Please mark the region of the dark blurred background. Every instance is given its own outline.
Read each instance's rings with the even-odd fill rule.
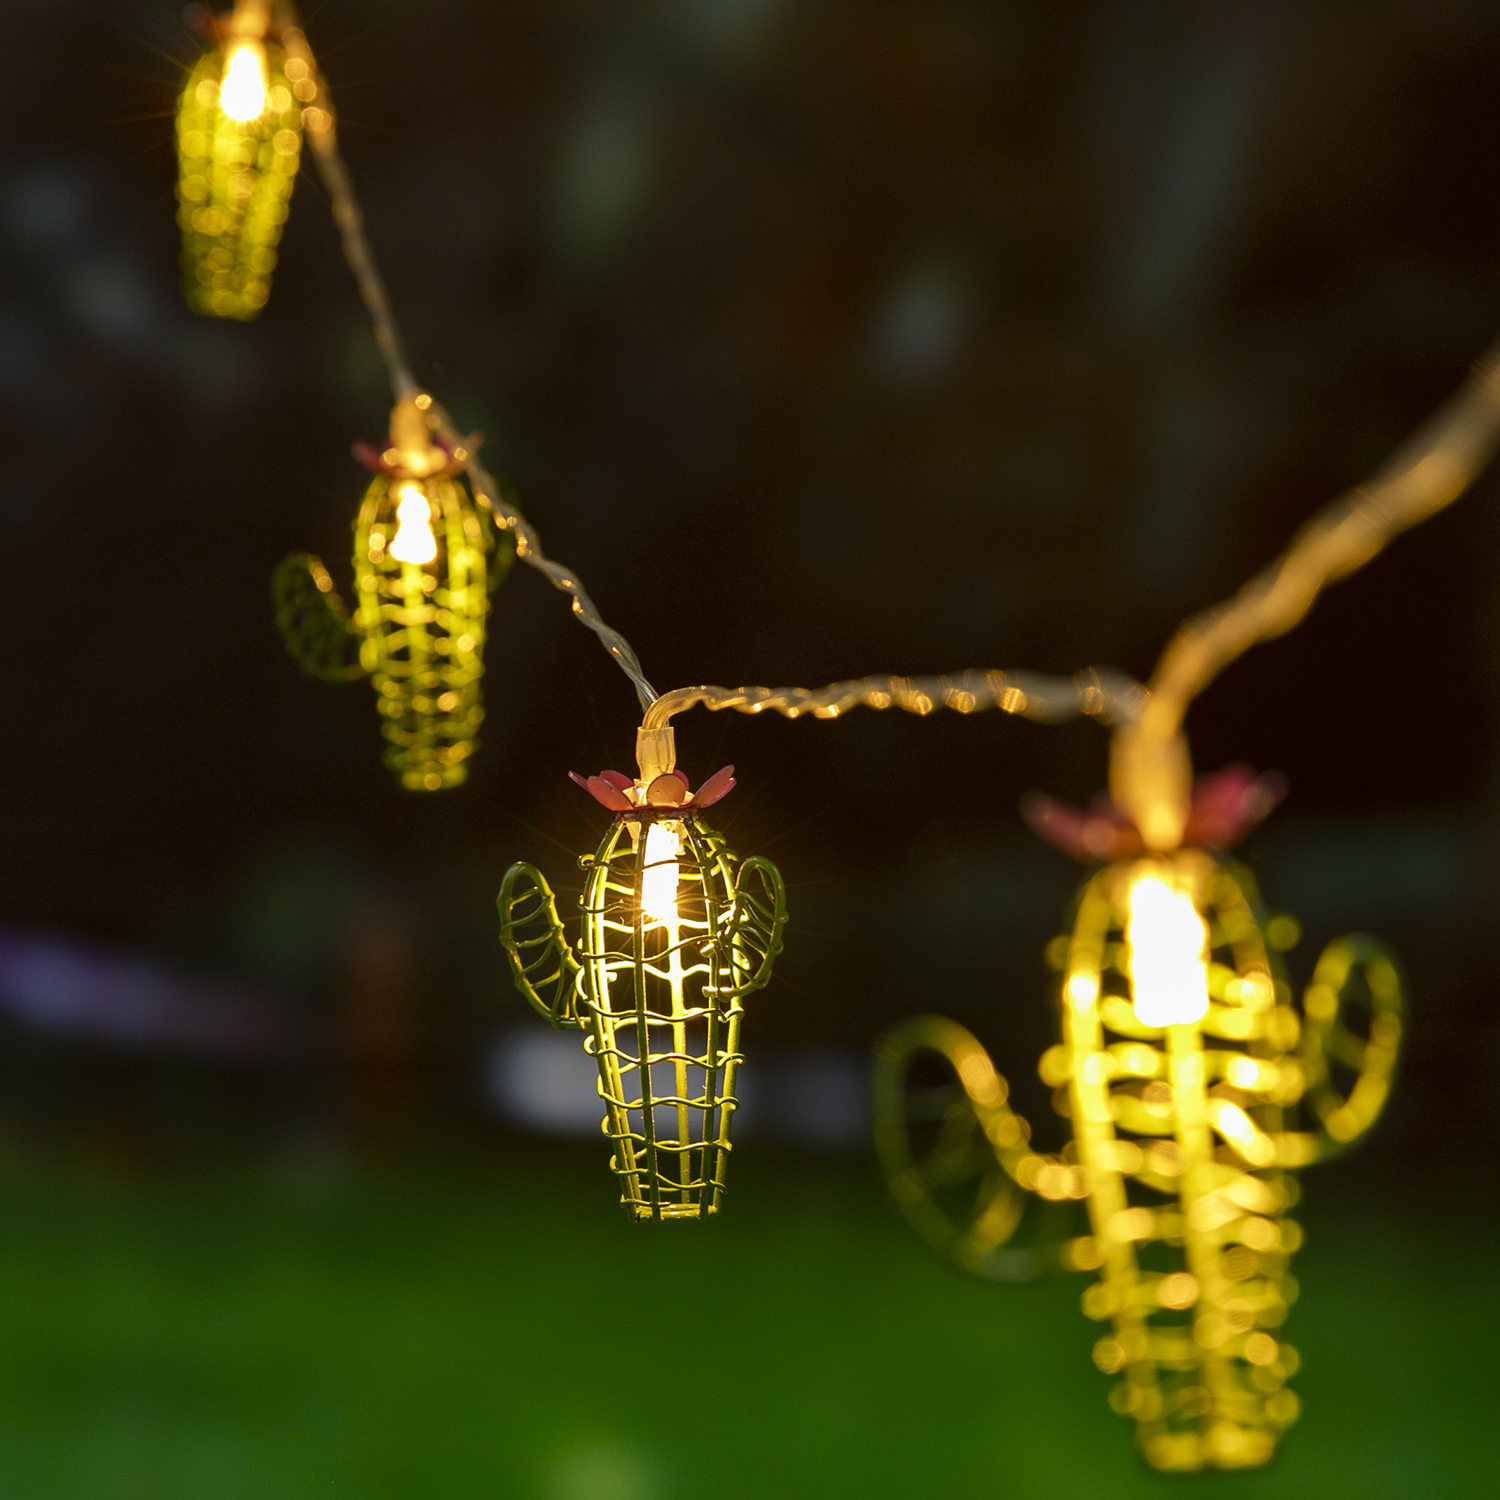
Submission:
[[[920,1494],[983,1482],[1038,1496],[1152,1491],[1091,1367],[1074,1287],[970,1286],[931,1263],[886,1207],[863,1145],[862,1061],[881,1026],[921,1008],[955,1015],[982,1035],[1034,1118],[1048,1111],[1033,1065],[1052,1031],[1041,958],[1079,873],[1023,832],[1014,807],[1028,787],[1083,801],[1105,780],[1099,727],[859,712],[836,724],[691,713],[678,721],[679,760],[694,781],[732,760],[741,783],[716,820],[740,851],[775,857],[791,888],[787,949],[746,1030],[762,1069],[723,1223],[654,1238],[618,1224],[599,1137],[568,1145],[579,1108],[507,1095],[549,1035],[511,991],[495,941],[494,891],[512,859],[531,858],[570,891],[604,816],[563,774],[630,767],[638,713],[630,686],[541,577],[519,566],[494,600],[483,745],[463,790],[413,797],[384,771],[371,693],[300,678],[271,627],[268,575],[287,550],[319,551],[347,592],[350,526],[365,479],[348,445],[382,436],[390,395],[310,162],[298,184],[269,308],[249,327],[195,320],[178,298],[171,112],[199,43],[168,0],[3,0],[8,72],[0,179],[6,693],[0,876],[0,1484],[13,1496],[509,1494],[592,1500],[704,1494]],[[1366,4],[792,0],[322,0],[305,14],[414,365],[639,655],[654,684],[813,685],[865,673],[1112,664],[1144,678],[1178,620],[1238,587],[1318,506],[1365,475],[1455,386],[1500,324],[1500,12],[1478,0],[1387,0]],[[1360,1159],[1309,1178],[1302,1422],[1271,1474],[1215,1482],[1232,1494],[1483,1494],[1482,1431],[1494,1414],[1495,1007],[1500,585],[1496,481],[1488,478],[1211,687],[1188,721],[1200,771],[1240,759],[1287,774],[1292,795],[1246,851],[1270,904],[1303,919],[1298,977],[1336,932],[1372,928],[1398,944],[1412,985],[1411,1054],[1389,1117]],[[671,1344],[712,1328],[675,1405]]]

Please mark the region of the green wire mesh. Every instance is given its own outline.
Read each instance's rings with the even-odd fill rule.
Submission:
[[[595,1058],[605,1110],[603,1128],[615,1147],[610,1163],[634,1220],[703,1219],[718,1213],[724,1190],[733,1115],[744,997],[768,983],[786,920],[785,890],[777,867],[758,856],[739,862],[722,837],[691,812],[638,809],[617,818],[594,856],[584,858],[583,945],[576,958],[565,941],[550,888],[535,867],[519,863],[508,872],[500,894],[501,934],[518,988],[555,1026],[584,1028],[586,1050]],[[671,916],[652,917],[641,899],[647,872],[647,831],[655,822],[676,836],[676,895]]]
[[[1267,1462],[1300,1406],[1288,1384],[1300,1361],[1281,1331],[1297,1289],[1288,1268],[1302,1231],[1287,1214],[1301,1194],[1292,1170],[1335,1156],[1369,1132],[1385,1104],[1400,1052],[1404,1006],[1400,976],[1385,946],[1361,934],[1334,940],[1319,959],[1299,1016],[1250,875],[1187,850],[1177,862],[1200,873],[1200,908],[1209,928],[1208,1012],[1198,1023],[1153,1028],[1136,1017],[1124,903],[1131,871],[1128,862],[1101,870],[1082,889],[1071,936],[1058,942],[1063,1036],[1038,1065],[1073,1136],[1061,1154],[1039,1154],[985,1050],[962,1026],[937,1017],[915,1017],[884,1037],[877,1050],[875,1113],[877,1146],[896,1201],[925,1240],[972,1272],[1005,1274],[1000,1251],[1019,1221],[1024,1191],[1055,1207],[1087,1204],[1090,1234],[1044,1244],[1031,1257],[1035,1269],[1096,1270],[1099,1279],[1083,1295],[1084,1314],[1111,1327],[1092,1350],[1097,1367],[1118,1378],[1109,1402],[1135,1421],[1142,1454],[1157,1469],[1245,1468]],[[930,1084],[934,1063],[942,1064],[943,1082]],[[914,1087],[918,1064],[930,1081]]]
[[[326,683],[342,683],[367,675],[359,659],[360,638],[325,566],[315,554],[295,553],[284,559],[273,572],[272,595],[275,622],[291,655],[306,674]]]
[[[387,747],[383,760],[408,790],[437,790],[463,783],[484,711],[481,688],[489,593],[488,558],[494,547],[494,527],[488,513],[476,507],[462,478],[396,479],[378,474],[366,492],[355,527],[355,628],[361,636],[360,661],[373,682]],[[415,485],[428,505],[438,554],[431,563],[401,562],[391,556],[390,544],[398,531],[397,496]]]
[[[185,299],[196,312],[247,321],[256,317],[267,301],[279,243],[300,158],[303,129],[301,96],[314,97],[317,84],[302,61],[287,58],[279,44],[265,42],[267,107],[259,117],[243,123],[230,118],[219,106],[219,87],[225,54],[220,47],[206,53],[192,70],[180,98],[177,122],[179,160],[178,217],[183,236],[182,263]],[[295,83],[288,78],[288,71],[300,73]]]

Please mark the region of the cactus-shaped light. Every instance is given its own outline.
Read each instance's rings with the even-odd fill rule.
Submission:
[[[1008,1087],[977,1040],[953,1021],[919,1016],[883,1038],[876,1055],[876,1141],[896,1200],[923,1238],[971,1272],[1003,1276],[1047,1268],[1097,1271],[1082,1301],[1085,1314],[1111,1326],[1092,1351],[1099,1369],[1119,1377],[1110,1404],[1134,1419],[1143,1456],[1162,1471],[1252,1467],[1267,1462],[1299,1406],[1287,1383],[1299,1362],[1282,1329],[1297,1288],[1287,1269],[1302,1232],[1285,1213],[1300,1197],[1294,1170],[1346,1150],[1372,1127],[1385,1102],[1401,1043],[1403,1002],[1399,977],[1387,950],[1368,936],[1342,937],[1324,950],[1298,1009],[1278,953],[1298,939],[1291,917],[1266,918],[1249,875],[1207,847],[1275,801],[1267,784],[1235,769],[1201,785],[1185,848],[1146,856],[1133,829],[1108,814],[1074,815],[1051,804],[1032,820],[1073,852],[1115,855],[1080,891],[1072,933],[1053,942],[1048,956],[1060,973],[1061,1040],[1043,1055],[1039,1070],[1072,1137],[1056,1155],[1033,1149],[1029,1124],[1008,1108]],[[1055,1204],[1086,1204],[1089,1233],[1030,1252],[1002,1250],[1021,1218],[1026,1191]],[[946,1068],[951,1080],[945,1101],[926,1090],[916,1111],[908,1085],[915,1066]],[[1346,1094],[1335,1084],[1335,1071],[1353,1081]]]
[[[567,939],[552,891],[542,874],[528,863],[511,867],[500,890],[501,939],[518,989],[555,1027],[584,1030],[586,1049],[596,1061],[613,1168],[630,1214],[638,1221],[701,1219],[718,1213],[725,1189],[744,999],[769,981],[786,919],[784,886],[775,865],[757,856],[741,861],[700,815],[734,786],[729,766],[691,794],[685,776],[656,762],[634,780],[611,770],[579,782],[616,815],[595,854],[583,857],[582,943],[577,953]]]
[[[497,533],[490,510],[475,503],[461,469],[466,452],[435,441],[429,425],[430,397],[418,395],[398,403],[392,414],[389,446],[380,454],[362,450],[375,471],[354,524],[355,607],[346,609],[320,559],[308,553],[292,554],[278,568],[272,583],[276,618],[290,652],[307,673],[333,683],[367,675],[374,686],[387,745],[384,761],[407,790],[435,791],[464,782],[483,716],[482,679],[489,597],[514,558],[509,532]]]
[[[177,120],[179,222],[183,237],[182,264],[185,297],[195,312],[247,321],[257,316],[268,297],[281,234],[300,159],[304,128],[329,118],[314,63],[299,29],[282,24],[267,0],[239,0],[231,14],[214,24],[215,42],[189,73],[179,104]]]

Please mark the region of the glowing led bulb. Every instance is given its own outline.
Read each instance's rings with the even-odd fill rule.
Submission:
[[[1141,1024],[1158,1028],[1201,1021],[1209,1008],[1205,956],[1208,931],[1189,893],[1178,889],[1159,874],[1143,872],[1135,876],[1130,886],[1127,937],[1135,1011]]]
[[[653,822],[647,826],[646,834],[640,899],[643,914],[650,920],[660,923],[675,922],[678,916],[677,897],[679,866],[677,861],[680,845],[677,832],[663,823]]]
[[[390,555],[400,561],[415,564],[428,563],[437,556],[437,545],[430,523],[431,513],[429,503],[418,486],[407,482],[399,491],[400,498],[397,513],[398,529],[390,547]]]
[[[261,45],[253,42],[239,42],[230,51],[220,88],[219,101],[224,114],[233,120],[243,123],[256,119],[265,111],[267,103],[267,82],[265,57]]]

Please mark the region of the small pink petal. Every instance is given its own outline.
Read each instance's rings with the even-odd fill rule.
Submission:
[[[1193,812],[1231,812],[1238,807],[1245,794],[1256,782],[1255,774],[1248,766],[1232,765],[1217,773],[1199,779],[1194,788],[1192,798]]]
[[[1020,806],[1022,817],[1033,831],[1062,852],[1082,863],[1121,858],[1140,851],[1140,840],[1133,826],[1110,805],[1096,799],[1089,813],[1039,792],[1032,792],[1023,797]]]
[[[1285,780],[1274,773],[1258,776],[1247,766],[1235,765],[1199,781],[1195,788],[1185,841],[1214,849],[1230,848],[1245,837],[1253,826],[1267,816],[1286,794]]]
[[[632,787],[633,779],[614,770],[604,770],[599,773],[600,778],[608,782],[619,790],[624,791]]]
[[[675,772],[669,772],[656,777],[645,790],[645,803],[650,806],[679,806],[688,800],[688,795],[686,779]]]
[[[351,451],[356,461],[371,472],[377,474],[383,472],[383,467],[380,455],[370,444],[362,440],[357,440],[352,444]]]
[[[1085,832],[1089,819],[1080,810],[1059,802],[1040,792],[1030,792],[1021,799],[1020,810],[1023,819],[1033,832],[1071,857],[1086,863],[1094,857],[1086,841]]]
[[[733,776],[734,766],[728,765],[713,774],[702,784],[693,800],[700,807],[712,806],[737,785]]]
[[[598,777],[582,778],[575,773],[569,772],[570,779],[587,791],[599,802],[610,810],[619,811],[628,809],[631,805],[620,791]]]
[[[1095,858],[1108,861],[1116,856],[1122,842],[1122,830],[1117,822],[1104,817],[1091,817],[1085,821],[1081,830],[1081,838],[1084,845]]]
[[[597,777],[591,777],[588,782],[588,790],[604,807],[617,811],[627,810],[633,805],[628,797],[617,788]]]

